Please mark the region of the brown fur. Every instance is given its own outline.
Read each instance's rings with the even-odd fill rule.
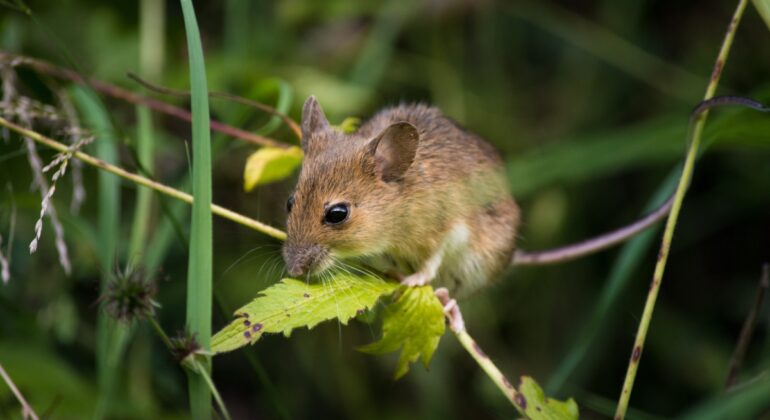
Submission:
[[[331,266],[330,256],[337,258],[386,257],[405,275],[418,270],[440,249],[447,249],[436,276],[436,285],[448,287],[454,294],[465,295],[487,284],[507,266],[514,249],[519,210],[509,192],[502,161],[494,148],[479,137],[461,128],[435,108],[422,105],[402,105],[381,111],[352,134],[347,135],[330,127],[312,96],[306,104],[303,114],[303,131],[305,158],[294,195],[294,206],[288,217],[284,257],[293,275],[322,270]],[[340,202],[350,203],[350,219],[338,225],[323,224],[325,207]],[[468,242],[456,247],[447,245],[451,231]],[[409,127],[418,135],[416,150],[408,144]],[[397,131],[387,129],[405,121]],[[396,139],[385,140],[388,131]]]

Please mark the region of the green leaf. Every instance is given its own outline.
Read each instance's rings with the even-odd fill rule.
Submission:
[[[383,313],[383,335],[379,341],[360,347],[359,350],[371,354],[380,354],[392,352],[402,349],[394,376],[397,380],[408,372],[410,364],[420,358],[426,369],[445,329],[443,308],[430,286],[407,287],[394,303],[386,307]]]
[[[333,125],[332,127],[337,129],[341,131],[346,134],[350,134],[357,131],[361,123],[361,119],[356,117],[346,117],[341,123],[337,125]]]
[[[578,406],[572,398],[566,401],[560,401],[547,397],[535,380],[528,376],[523,376],[519,385],[519,394],[517,403],[520,407],[524,408],[524,412],[529,419],[534,420],[570,420],[579,418],[579,413]]]
[[[303,152],[298,146],[293,146],[288,148],[268,147],[262,147],[250,156],[247,161],[244,171],[244,189],[248,192],[258,185],[265,184],[283,179],[291,175],[296,168],[301,164],[303,157]]]
[[[400,285],[371,276],[356,276],[348,274],[338,274],[322,284],[312,284],[292,279],[285,279],[265,290],[253,301],[235,312],[236,319],[216,334],[212,339],[212,352],[216,354],[230,351],[255,342],[265,333],[282,333],[288,337],[293,329],[301,327],[312,328],[320,322],[337,318],[344,326],[352,318],[374,305],[381,296],[392,293]]]
[[[752,2],[762,18],[770,30],[770,0],[753,0]]]

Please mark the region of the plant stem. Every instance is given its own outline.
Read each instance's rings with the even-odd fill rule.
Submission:
[[[173,343],[154,317],[148,317],[147,320],[151,325],[156,333],[161,339],[166,347],[167,347],[169,351],[173,351],[174,349]]]
[[[453,331],[455,335],[465,349],[474,359],[510,402],[518,409],[523,416],[525,411],[518,403],[519,393],[512,384],[482,350],[473,338],[468,334],[466,330]]]
[[[162,101],[137,94],[117,86],[95,79],[87,78],[72,70],[62,68],[41,60],[0,52],[0,62],[6,62],[15,65],[25,65],[39,72],[77,83],[86,85],[94,90],[106,95],[137,105],[143,105],[158,112],[166,114],[188,122],[192,122],[192,114],[181,108]],[[283,148],[290,147],[290,145],[231,126],[216,120],[210,120],[211,129],[249,143],[262,146],[270,146]]]
[[[441,288],[436,290],[436,296],[441,302],[445,309],[445,315],[448,321],[449,328],[455,335],[465,349],[490,378],[511,403],[522,415],[526,416],[525,408],[521,403],[523,399],[517,390],[480,347],[476,341],[469,335],[465,327],[463,318],[459,307],[456,302],[450,298],[447,289]],[[446,308],[452,308],[448,311]]]
[[[23,395],[16,386],[1,364],[0,365],[0,375],[9,387],[21,405],[22,407],[22,418],[27,419],[38,420],[39,418],[35,411],[29,404],[26,400]]]
[[[216,402],[220,409],[220,411],[225,420],[230,420],[231,418],[218,390],[212,380],[207,370],[197,359],[193,358],[193,362],[192,363],[195,369],[196,373],[202,376],[209,388]]]
[[[664,272],[673,235],[686,191],[691,179],[694,167],[694,162],[697,155],[703,130],[708,114],[708,109],[697,117],[692,133],[692,140],[689,145],[681,177],[677,187],[673,205],[668,218],[663,236],[656,266],[629,362],[626,375],[614,419],[621,419],[625,417],[641,355]],[[739,0],[737,7],[729,25],[714,67],[705,95],[704,100],[712,98],[715,92],[733,41],[736,30],[747,4],[747,0]]]
[[[193,197],[189,194],[142,176],[136,174],[79,151],[73,151],[72,156],[88,164],[116,175],[135,183],[176,199],[189,203],[193,203]],[[283,231],[218,205],[212,203],[211,208],[212,213],[280,240],[284,240],[287,235]],[[47,137],[41,134],[18,125],[0,117],[0,125],[8,128],[24,136],[61,152],[70,150],[69,146]]]
[[[301,129],[298,123],[293,120],[287,115],[273,107],[250,99],[224,92],[209,92],[209,97],[225,99],[247,106],[252,107],[263,112],[270,114],[284,122],[296,137],[301,140]],[[134,73],[129,72],[127,76],[146,88],[161,94],[185,97],[189,97],[191,92],[166,87],[155,84],[143,79]]]

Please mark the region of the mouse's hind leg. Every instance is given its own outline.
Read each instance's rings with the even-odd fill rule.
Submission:
[[[450,276],[455,279],[456,285],[452,291],[455,297],[462,297],[467,296],[493,282],[510,263],[515,247],[515,242],[519,220],[519,208],[511,197],[501,201],[484,206],[481,214],[477,214],[468,219],[471,234],[467,254],[457,259],[457,264]]]

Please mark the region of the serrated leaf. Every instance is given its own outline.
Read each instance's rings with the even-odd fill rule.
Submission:
[[[288,148],[268,147],[263,147],[251,154],[247,160],[244,171],[244,189],[248,192],[258,185],[265,184],[283,179],[291,175],[297,167],[301,164],[303,157],[303,153],[300,147],[293,146]]]
[[[443,307],[430,286],[407,287],[396,301],[386,307],[383,312],[383,332],[382,337],[379,341],[360,347],[360,351],[372,354],[381,354],[401,350],[394,377],[398,379],[408,372],[410,364],[416,362],[419,357],[426,369],[445,329]]]
[[[361,122],[360,118],[354,117],[346,117],[341,123],[337,125],[333,125],[333,127],[341,131],[346,134],[350,134],[356,132],[359,127]]]
[[[313,328],[317,323],[337,318],[344,326],[352,318],[373,306],[381,296],[391,293],[400,285],[371,276],[363,275],[337,274],[324,284],[308,283],[292,279],[285,279],[261,292],[254,300],[235,312],[237,319],[221,330],[212,338],[211,351],[216,354],[230,351],[255,342],[265,333],[282,333],[288,337],[293,329],[302,327]]]
[[[519,394],[517,398],[517,406],[524,409],[524,413],[530,420],[575,420],[579,418],[579,410],[577,405],[572,398],[566,401],[560,401],[547,397],[542,389],[535,380],[528,376],[522,376],[519,386]]]

